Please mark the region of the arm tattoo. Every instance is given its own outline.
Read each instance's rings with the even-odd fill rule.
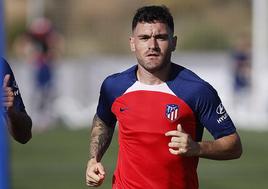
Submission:
[[[91,130],[90,149],[90,159],[95,158],[99,162],[109,146],[111,142],[114,131],[114,127],[106,125],[96,114],[93,119],[92,130]]]

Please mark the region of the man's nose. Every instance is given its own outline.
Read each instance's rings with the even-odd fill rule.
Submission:
[[[152,38],[149,39],[149,44],[148,45],[149,49],[154,49],[154,50],[159,48],[158,43],[156,39],[152,37]]]

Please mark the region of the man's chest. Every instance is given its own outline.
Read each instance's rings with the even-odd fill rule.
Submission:
[[[115,100],[112,106],[112,111],[115,115],[119,124],[123,129],[128,131],[143,132],[147,133],[149,132],[164,133],[170,130],[176,129],[177,123],[185,124],[185,127],[188,127],[190,133],[194,132],[192,126],[195,122],[195,117],[190,107],[182,100],[178,97],[174,95],[166,93],[153,91],[145,91],[141,90],[128,93],[121,96]]]

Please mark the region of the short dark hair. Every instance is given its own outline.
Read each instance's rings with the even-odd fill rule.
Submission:
[[[170,29],[171,29],[172,33],[174,33],[174,25],[173,18],[168,8],[165,6],[164,5],[158,6],[152,5],[154,6],[145,6],[138,9],[137,9],[136,13],[133,18],[132,25],[132,30],[133,32],[138,23],[146,22],[147,23],[152,23],[159,22],[167,24]]]

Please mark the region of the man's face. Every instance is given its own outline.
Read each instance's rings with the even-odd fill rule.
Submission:
[[[177,38],[172,36],[173,34],[166,24],[158,22],[153,23],[138,23],[136,27],[133,32],[132,36],[130,38],[130,46],[132,51],[135,52],[139,65],[148,71],[152,73],[156,71],[159,71],[168,64],[170,63],[171,55],[172,51],[174,51],[176,47],[176,42]]]

